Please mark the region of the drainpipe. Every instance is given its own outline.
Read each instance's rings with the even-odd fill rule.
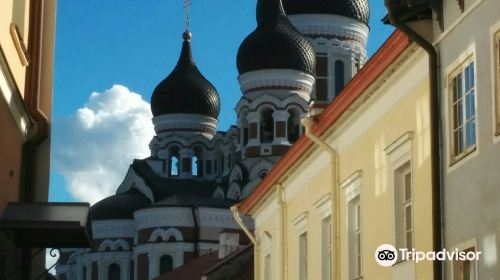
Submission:
[[[428,55],[429,59],[430,108],[431,142],[431,169],[432,193],[433,251],[437,252],[442,250],[443,233],[441,199],[441,195],[442,191],[440,173],[441,168],[440,145],[440,139],[441,127],[439,121],[440,111],[438,85],[438,61],[437,52],[433,45],[403,22],[399,20],[396,15],[395,8],[393,4],[394,0],[384,0],[390,22],[426,51]],[[437,260],[433,262],[434,279],[443,279],[444,275],[443,262]]]
[[[257,238],[248,228],[245,224],[241,217],[237,206],[235,205],[230,208],[231,211],[234,219],[249,238],[253,244],[254,246],[254,280],[258,280],[260,279],[259,268],[259,259],[258,259],[260,252],[259,244],[259,240]]]
[[[318,137],[311,131],[312,127],[315,122],[312,118],[302,118],[302,123],[305,128],[305,135],[331,155],[331,169],[333,182],[331,192],[331,205],[332,213],[331,232],[334,233],[331,240],[333,253],[332,256],[334,265],[331,268],[331,275],[334,279],[341,280],[340,265],[340,199],[339,164],[339,157],[336,150]]]
[[[26,72],[25,97],[26,106],[29,113],[35,124],[34,130],[29,132],[29,139],[23,145],[22,150],[20,194],[20,201],[27,202],[34,202],[36,198],[36,164],[38,148],[49,137],[49,122],[48,118],[40,108],[40,97],[41,91],[40,87],[41,77],[41,65],[43,29],[43,21],[44,5],[45,1],[41,0],[31,0],[29,3],[30,11],[29,15],[28,52],[31,63],[29,65]],[[31,259],[32,249],[21,249],[21,260],[23,268],[21,276],[21,279],[30,280],[32,272]]]
[[[278,183],[276,186],[278,199],[279,213],[280,221],[280,225],[281,253],[281,275],[282,275],[281,279],[285,280],[288,279],[288,274],[287,249],[287,245],[286,222],[286,205],[284,197],[284,190],[282,184]]]

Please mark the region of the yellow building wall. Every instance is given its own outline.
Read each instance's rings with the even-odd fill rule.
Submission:
[[[11,23],[13,23],[17,26],[22,39],[27,47],[28,45],[29,13],[29,0],[2,0],[0,3],[0,46],[6,58],[10,69],[20,93],[24,96],[24,92],[26,71],[26,67],[22,65],[21,60],[17,51],[10,31]]]
[[[352,104],[353,113],[343,118],[328,131],[326,141],[339,152],[339,182],[343,181],[356,171],[362,170],[361,198],[362,232],[362,267],[364,279],[394,279],[394,268],[385,268],[378,265],[374,257],[376,248],[385,243],[395,245],[395,229],[394,198],[392,168],[385,150],[389,145],[408,132],[413,132],[411,160],[413,177],[413,217],[415,246],[417,250],[432,251],[431,181],[428,77],[427,72],[427,57],[424,52],[413,47],[402,54],[404,61],[398,61],[397,71],[386,71],[370,90],[374,93],[364,104]],[[317,204],[318,200],[331,193],[333,184],[330,156],[315,144],[291,170],[280,180],[285,193],[281,196],[284,200],[285,238],[279,238],[281,233],[279,196],[276,188],[269,192],[266,199],[262,200],[250,213],[255,220],[255,231],[261,245],[269,246],[268,242],[272,242],[272,275],[271,279],[299,279],[299,246],[297,218],[307,213],[305,226],[308,237],[308,279],[321,279],[321,227],[322,219]],[[347,206],[343,188],[340,193],[340,269],[341,279],[348,279]],[[432,279],[432,263],[424,261],[415,266],[415,279]],[[264,280],[264,252],[258,252],[260,278]],[[272,241],[266,240],[266,232],[273,233]],[[286,270],[287,278],[282,278],[282,272]],[[285,257],[282,257],[282,245],[285,249]]]

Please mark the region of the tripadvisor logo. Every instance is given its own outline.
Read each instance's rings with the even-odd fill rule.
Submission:
[[[375,259],[378,264],[384,267],[389,267],[394,265],[398,261],[398,255],[400,256],[399,260],[404,261],[411,260],[417,263],[425,260],[432,261],[438,260],[441,261],[478,261],[482,252],[466,251],[461,251],[458,249],[450,250],[444,249],[438,252],[430,251],[428,252],[418,251],[414,249],[400,248],[398,251],[394,246],[387,244],[383,244],[376,249],[375,254]]]
[[[397,256],[397,252],[396,248],[391,245],[387,244],[383,244],[376,249],[375,254],[375,259],[378,264],[384,267],[389,267],[395,264],[398,258]]]

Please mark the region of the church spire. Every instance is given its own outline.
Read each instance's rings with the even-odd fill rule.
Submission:
[[[185,10],[185,32],[183,33],[183,37],[184,41],[191,41],[192,35],[189,30],[190,20],[190,10],[191,0],[185,0],[184,8]]]

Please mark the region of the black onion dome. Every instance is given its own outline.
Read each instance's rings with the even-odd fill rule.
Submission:
[[[370,16],[369,1],[367,0],[283,0],[283,3],[286,13],[290,15],[297,14],[328,14],[339,15],[355,19],[368,25]]]
[[[219,96],[214,86],[201,74],[193,60],[191,51],[190,38],[189,34],[185,32],[182,50],[179,59],[175,68],[163,81],[159,83],[153,92],[151,99],[151,106],[152,112],[155,117],[160,115],[180,113],[197,114],[217,118],[220,110],[220,101]]]
[[[242,43],[238,51],[237,60],[237,67],[240,74],[252,71],[266,69],[288,69],[299,70],[313,75],[315,71],[315,53],[313,48],[307,38],[294,28],[286,16],[284,12],[282,4],[280,0],[259,0],[257,4],[257,27]]]
[[[135,189],[128,190],[130,191],[110,196],[98,202],[92,206],[90,212],[92,220],[100,220],[123,219],[132,219],[134,211],[150,206],[150,200],[143,195],[142,193]]]

